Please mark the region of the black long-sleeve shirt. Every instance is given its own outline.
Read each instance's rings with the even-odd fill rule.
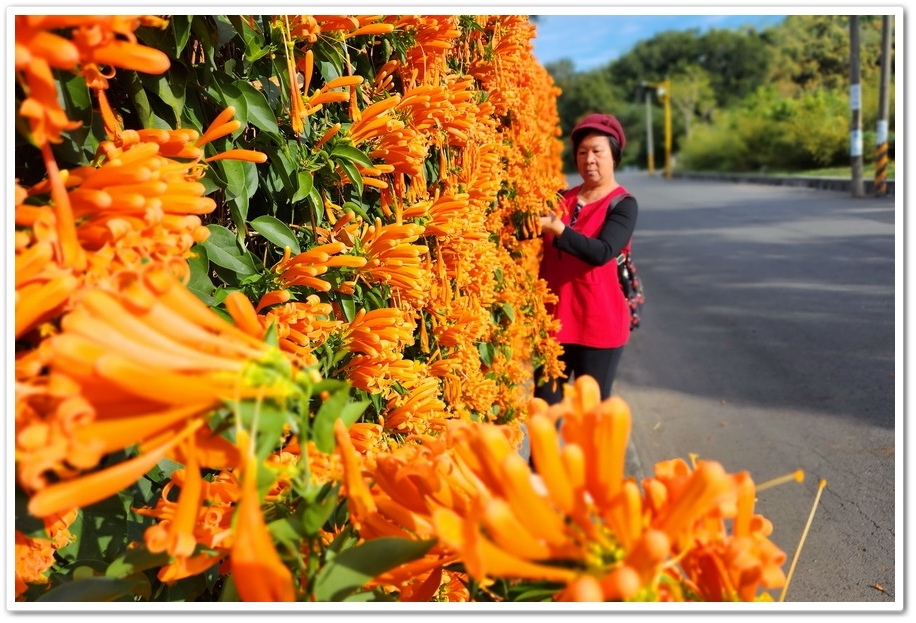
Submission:
[[[592,265],[601,266],[616,258],[629,242],[635,229],[638,211],[638,202],[632,195],[628,195],[618,203],[613,210],[609,208],[601,229],[597,238],[586,236],[567,225],[560,236],[555,236],[553,244],[561,251],[567,252]]]

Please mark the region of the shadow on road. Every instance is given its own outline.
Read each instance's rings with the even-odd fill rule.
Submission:
[[[701,394],[733,404],[824,411],[893,429],[896,350],[894,200],[852,199],[834,192],[689,181],[656,181],[644,176],[623,182],[639,198],[640,214],[632,249],[647,292],[642,327],[633,335],[620,370],[621,381],[690,394]]]

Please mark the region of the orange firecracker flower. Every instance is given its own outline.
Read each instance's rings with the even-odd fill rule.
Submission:
[[[235,512],[235,538],[229,559],[237,590],[242,601],[275,602],[296,602],[296,597],[292,574],[279,557],[261,511],[261,499],[258,492],[257,479],[257,463],[250,438],[246,431],[240,430],[237,434],[238,444],[244,457],[240,500]]]
[[[50,340],[51,374],[60,375],[63,401],[43,404],[39,399],[47,390],[17,394],[17,452],[17,466],[28,490],[40,489],[30,501],[30,511],[39,516],[90,503],[113,494],[138,478],[161,457],[175,450],[176,439],[189,436],[211,411],[226,401],[261,396],[283,396],[292,391],[291,369],[280,353],[216,315],[163,268],[152,264],[139,273],[121,275],[118,290],[93,289],[82,293],[75,309],[62,319],[62,332]],[[140,443],[141,455],[123,464],[75,479],[65,466],[69,465],[84,469],[94,467],[103,455]],[[68,478],[45,488],[42,472],[49,468]],[[65,428],[54,425],[58,418],[73,419],[74,408],[82,417]],[[45,440],[50,431],[58,431],[59,442],[50,447]]]
[[[689,473],[678,470],[684,481],[661,504],[645,501],[635,482],[623,473],[630,422],[629,409],[617,396],[602,402],[596,381],[583,376],[568,388],[562,403],[549,407],[537,398],[531,401],[529,424],[532,456],[537,472],[533,473],[500,426],[449,421],[445,440],[409,446],[375,458],[373,467],[363,462],[360,476],[375,484],[369,489],[354,480],[361,463],[346,443],[340,444],[349,492],[356,500],[350,510],[364,537],[391,535],[406,527],[418,538],[438,538],[438,548],[429,552],[442,563],[461,560],[471,577],[482,583],[492,578],[551,580],[564,585],[556,600],[626,600],[660,590],[664,582],[683,582],[695,593],[745,600],[753,599],[759,586],[776,587],[783,578],[776,570],[784,559],[766,538],[767,522],[751,514],[753,486],[748,477],[727,475],[716,463],[705,462]],[[735,535],[726,534],[724,519],[734,519]],[[712,586],[727,589],[723,595],[712,592]],[[399,575],[390,571],[386,576],[392,583]],[[677,559],[686,568],[677,571]]]

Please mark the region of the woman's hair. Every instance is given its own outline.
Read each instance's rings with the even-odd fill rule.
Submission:
[[[612,155],[615,171],[620,161],[622,153],[620,145],[616,137],[602,132],[594,131],[593,133],[605,136],[608,140]],[[582,140],[588,135],[578,135],[573,141],[572,145],[574,158],[577,157],[578,150]]]

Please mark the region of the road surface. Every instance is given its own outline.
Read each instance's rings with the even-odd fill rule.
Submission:
[[[903,607],[903,589],[895,582],[903,573],[902,470],[902,321],[902,266],[895,264],[895,197],[857,199],[843,193],[813,189],[664,178],[661,174],[621,173],[618,178],[639,200],[639,214],[632,252],[647,295],[641,328],[634,332],[622,360],[615,389],[629,404],[634,416],[632,443],[640,468],[649,476],[658,461],[691,455],[721,462],[729,472],[747,470],[758,484],[798,469],[804,470],[805,482],[783,484],[758,493],[757,511],[774,523],[773,541],[788,554],[787,571],[803,533],[821,480],[826,482],[786,595],[787,602],[862,602],[862,610],[897,610]],[[856,610],[857,605],[846,603],[842,610]]]

